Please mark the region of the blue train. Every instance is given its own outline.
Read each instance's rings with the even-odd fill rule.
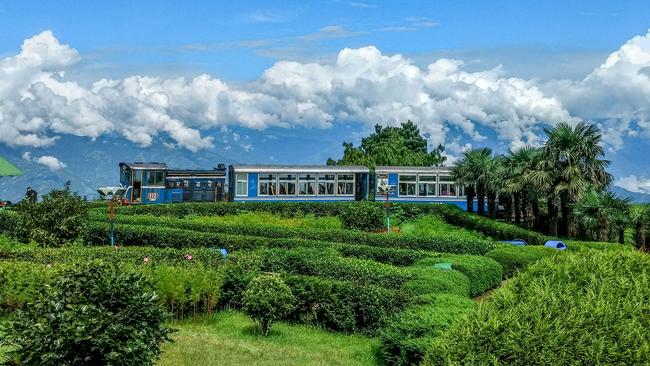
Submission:
[[[155,204],[159,203],[232,201],[237,202],[268,201],[315,202],[352,201],[368,200],[372,185],[376,201],[439,203],[450,203],[468,209],[462,186],[455,185],[448,167],[377,166],[373,177],[366,166],[291,165],[231,165],[227,168],[221,163],[211,170],[195,170],[169,169],[165,163],[136,163],[120,163],[120,180],[124,202],[131,204]]]

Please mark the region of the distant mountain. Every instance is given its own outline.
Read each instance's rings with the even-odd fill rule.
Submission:
[[[612,186],[611,191],[623,197],[629,197],[633,203],[650,203],[650,194],[646,194],[634,192],[629,191],[621,187],[617,186]]]

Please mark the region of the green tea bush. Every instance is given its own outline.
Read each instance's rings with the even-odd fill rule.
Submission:
[[[43,246],[59,246],[77,239],[83,231],[84,219],[87,211],[86,202],[78,194],[71,191],[69,181],[62,189],[52,191],[44,195],[42,202],[32,202],[24,200],[16,206],[16,211],[20,217],[20,222],[30,238]]]
[[[170,330],[164,325],[166,315],[158,300],[151,284],[142,276],[124,271],[116,267],[98,264],[89,264],[68,269],[39,297],[23,311],[19,311],[12,321],[7,336],[8,343],[18,347],[13,353],[21,365],[153,365],[160,353],[160,346],[169,339]]]
[[[24,309],[28,303],[34,301],[42,291],[44,285],[51,283],[59,268],[49,268],[45,265],[36,265],[30,262],[14,261],[0,261],[0,313],[8,314],[20,309]]]
[[[646,254],[628,251],[620,252],[592,251],[583,253],[551,256],[534,263],[516,276],[503,288],[495,292],[488,301],[484,302],[464,320],[451,327],[429,350],[425,365],[577,365],[585,364],[602,365],[650,365],[650,286],[650,257]]]
[[[170,218],[136,217],[122,217],[116,227],[116,242],[131,245],[174,247],[222,246],[232,249],[252,249],[265,246],[266,238],[283,240],[300,239],[393,248],[424,250],[440,252],[476,254],[481,255],[496,247],[494,242],[482,239],[471,240],[464,236],[456,236],[453,232],[436,237],[425,236],[396,235],[389,237],[385,235],[349,230],[330,230],[295,228],[266,225],[241,225],[205,224]],[[90,244],[107,245],[109,240],[109,224],[91,220],[87,225],[84,240]]]
[[[282,276],[296,298],[296,306],[289,319],[319,326],[336,331],[350,332],[361,331],[373,335],[389,317],[400,311],[410,302],[410,298],[406,292],[384,288],[372,285],[363,285],[348,281],[337,281],[311,276],[286,275]]]
[[[410,273],[404,269],[368,260],[342,257],[334,251],[328,251],[308,249],[296,249],[290,250],[276,249],[258,250],[261,261],[261,271],[316,276],[338,280],[345,280],[363,284],[372,284],[387,288],[400,288],[410,277]]]
[[[538,260],[551,255],[558,254],[558,251],[554,249],[541,246],[517,246],[504,244],[487,253],[485,256],[491,258],[500,263],[503,269],[503,274],[504,278],[512,277],[517,271],[527,267]]]
[[[388,365],[419,365],[434,339],[439,336],[457,319],[475,307],[476,303],[467,297],[448,294],[439,294],[432,296],[431,304],[412,306],[397,314],[389,320],[387,326],[380,331],[381,353],[383,361]]]
[[[356,204],[350,204],[344,205],[339,215],[344,228],[368,231],[372,231],[379,230],[385,227],[385,213],[375,203],[356,202]]]
[[[405,283],[404,289],[416,296],[421,297],[424,295],[435,293],[441,293],[454,294],[467,297],[470,293],[470,281],[464,274],[456,270],[450,270],[435,268],[428,266],[414,267],[409,268],[413,278]]]
[[[341,255],[348,257],[352,257],[360,259],[366,259],[397,266],[410,266],[419,260],[438,255],[438,254],[427,251],[419,250],[392,248],[376,247],[365,245],[334,244],[333,248],[338,251]]]
[[[609,242],[593,242],[587,241],[567,240],[563,240],[566,245],[568,251],[587,251],[592,249],[599,250],[622,251],[634,251],[635,247],[631,245],[627,244],[621,244]]]
[[[24,242],[28,241],[29,237],[29,233],[26,229],[20,216],[15,210],[4,209],[0,211],[0,234],[15,238],[19,240]]]
[[[253,279],[244,293],[243,298],[243,310],[255,323],[259,331],[262,335],[267,336],[274,322],[285,317],[290,313],[294,306],[295,299],[291,291],[281,278],[277,276],[263,275]]]
[[[447,256],[436,257],[428,259],[424,259],[416,263],[417,266],[430,267],[437,263],[449,262],[452,263],[452,268],[464,274],[469,279],[470,287],[470,296],[476,296],[488,290],[496,287],[500,285],[503,275],[503,270],[500,264],[491,258],[479,256],[463,255],[445,255]]]

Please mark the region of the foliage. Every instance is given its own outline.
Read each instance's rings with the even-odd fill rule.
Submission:
[[[380,332],[382,358],[387,365],[416,365],[420,363],[433,340],[438,337],[458,318],[476,306],[475,302],[463,296],[443,294],[433,296],[431,303],[424,305],[417,305],[408,308],[391,318],[386,326]]]
[[[362,139],[360,146],[356,147],[351,143],[343,143],[344,150],[343,157],[338,160],[328,159],[327,165],[363,165],[368,167],[372,170],[375,166],[382,165],[427,166],[441,165],[446,159],[443,153],[445,148],[441,145],[429,152],[427,148],[427,140],[421,136],[419,129],[413,122],[408,121],[399,127],[383,127],[379,125],[375,125],[375,132]]]
[[[34,240],[44,246],[59,246],[74,240],[80,236],[83,231],[84,218],[87,210],[85,201],[76,193],[71,191],[70,186],[70,182],[67,182],[62,189],[52,191],[44,195],[42,202],[32,202],[28,200],[21,201],[16,207],[17,212],[20,217],[20,221],[24,228],[28,233],[29,238]]]
[[[359,202],[355,205],[348,205],[344,206],[340,213],[340,218],[344,227],[350,229],[368,231],[381,230],[385,225],[385,213],[376,204],[370,203]]]
[[[470,296],[476,296],[490,289],[497,287],[501,282],[503,275],[503,270],[500,264],[492,259],[487,257],[466,255],[445,255],[428,259],[424,259],[416,263],[417,266],[432,266],[436,263],[452,263],[452,268],[464,274],[469,279],[470,287]]]
[[[439,215],[425,215],[427,216],[422,216],[414,220],[403,223],[400,227],[400,234],[423,236],[434,236],[444,235],[450,232],[454,232],[454,234],[459,236],[463,234],[469,239],[473,240],[476,239],[483,239],[485,238],[481,235],[463,228],[457,227],[448,223]]]
[[[4,210],[0,210],[0,234],[9,236],[25,242],[29,240],[29,232],[25,228],[20,215],[16,211],[7,209],[2,209]]]
[[[465,320],[460,322],[447,331],[429,352],[425,365],[451,364],[528,365],[583,365],[586,359],[592,364],[623,365],[638,365],[650,363],[650,318],[648,314],[650,310],[650,256],[632,251],[627,252],[591,251],[577,254],[551,256],[535,263],[509,281],[506,287],[497,291]]]
[[[602,242],[607,241],[609,232],[610,226],[614,228],[624,230],[628,220],[629,204],[629,199],[622,199],[612,192],[607,191],[601,192],[592,189],[583,193],[578,202],[573,207],[573,215],[577,218],[579,223],[589,232],[591,239]]]
[[[129,245],[173,247],[224,247],[229,250],[238,249],[250,249],[258,247],[292,245],[300,244],[306,247],[309,243],[297,239],[310,240],[312,245],[322,245],[322,241],[340,243],[356,243],[379,247],[437,251],[441,252],[483,254],[495,247],[494,243],[488,240],[468,237],[463,233],[458,234],[451,232],[434,236],[394,235],[389,238],[385,235],[349,230],[328,230],[280,227],[267,225],[251,225],[201,224],[180,219],[145,217],[136,216],[121,220],[130,224],[117,224],[115,232],[117,243]],[[108,223],[88,222],[84,238],[87,244],[108,245],[109,231]]]
[[[505,244],[488,252],[485,256],[493,259],[497,262],[500,263],[503,269],[503,277],[506,278],[512,277],[516,272],[525,268],[537,261],[548,256],[559,253],[558,251],[553,249],[542,246],[517,246]]]
[[[404,284],[404,289],[417,296],[423,299],[427,294],[436,293],[443,293],[454,294],[467,297],[470,293],[470,283],[468,278],[462,273],[456,270],[448,270],[435,268],[432,266],[409,267],[409,269],[412,274],[412,278]]]
[[[51,283],[59,268],[49,268],[44,265],[35,265],[29,262],[15,261],[8,261],[6,262],[0,262],[0,313],[8,314],[19,309],[24,309],[28,303],[34,301],[42,291],[44,285]]]
[[[169,340],[170,329],[164,326],[165,314],[150,283],[142,276],[120,270],[119,268],[95,263],[66,270],[46,291],[42,298],[37,299],[23,311],[19,311],[12,324],[7,337],[10,343],[19,346],[15,353],[22,365],[92,365],[101,364],[124,365],[152,365],[159,355],[161,343]]]
[[[243,298],[243,309],[246,314],[253,319],[262,335],[268,336],[270,330],[273,322],[283,318],[289,314],[294,306],[295,299],[290,289],[280,277],[271,275],[262,275],[253,279],[244,293]]]
[[[322,216],[318,217],[313,214],[309,214],[304,217],[293,217],[289,218],[280,216],[266,212],[245,212],[234,215],[214,216],[204,216],[190,217],[191,220],[200,223],[220,223],[246,225],[258,225],[260,224],[278,226],[297,227],[325,229],[342,229],[342,224],[339,218],[331,216]]]

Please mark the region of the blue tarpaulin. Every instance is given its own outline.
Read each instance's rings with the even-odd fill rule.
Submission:
[[[566,250],[567,248],[566,244],[561,241],[553,240],[548,240],[544,245],[544,246],[555,249],[562,250]]]
[[[527,242],[525,240],[521,239],[516,239],[512,240],[505,240],[500,242],[505,243],[517,246],[523,246],[527,245]]]

